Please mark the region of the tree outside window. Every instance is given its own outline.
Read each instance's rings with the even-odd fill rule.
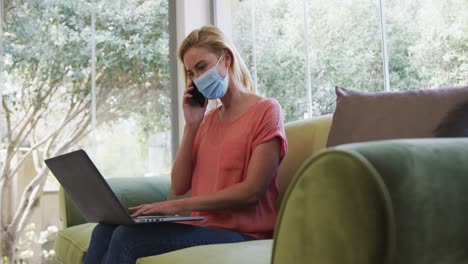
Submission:
[[[283,107],[286,122],[334,112],[335,99],[334,86],[339,86],[366,91],[384,91],[384,78],[379,5],[379,0],[332,0],[328,1],[310,0],[231,0],[233,41],[239,49],[257,80],[259,93],[278,99]],[[384,0],[382,8],[387,41],[390,88],[392,91],[467,85],[468,81],[468,17],[465,0],[413,0],[409,1],[397,0]],[[308,95],[309,89],[312,96],[310,113]],[[308,76],[307,64],[310,68]]]
[[[118,1],[102,0],[98,1],[46,0],[2,0],[4,15],[2,49],[2,94],[0,118],[1,149],[0,162],[1,254],[11,261],[31,257],[21,255],[18,242],[33,213],[37,209],[49,174],[43,160],[78,148],[92,149],[90,144],[91,122],[91,10],[96,11],[96,82],[97,124],[95,132],[97,140],[95,160],[104,175],[108,177],[124,176],[128,177],[161,174],[170,166],[170,146],[154,144],[155,138],[169,141],[166,136],[170,130],[170,103],[168,0]],[[151,166],[150,156],[156,157],[154,149],[169,152],[160,156],[163,161],[160,166]],[[27,179],[26,184],[13,192],[12,189],[19,177]],[[30,172],[23,175],[22,171],[27,161],[32,164]],[[15,191],[19,197],[11,197]]]

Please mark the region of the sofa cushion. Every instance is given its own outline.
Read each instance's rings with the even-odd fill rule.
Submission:
[[[56,238],[55,245],[56,259],[62,263],[71,264],[81,264],[89,245],[91,235],[94,228],[96,224],[86,223],[88,224],[84,224],[78,225],[59,231]]]
[[[176,264],[193,263],[216,264],[220,263],[227,264],[250,264],[265,264],[270,263],[272,248],[272,239],[267,240],[259,240],[244,242],[220,244],[197,246],[174,251],[165,254],[138,259],[137,264],[157,264],[161,263],[168,264]]]
[[[279,189],[279,197],[278,201],[280,204],[285,191],[293,177],[304,161],[310,156],[325,148],[329,131],[330,130],[332,115],[323,115],[325,116],[315,117],[304,120],[292,122],[285,124],[285,130],[288,143],[288,152],[280,168],[277,180]]]
[[[460,104],[455,106],[444,118],[438,126],[434,131],[434,135],[437,137],[468,137],[468,100]]]
[[[272,246],[272,239],[267,240],[257,240],[245,242],[208,245],[192,247],[175,251],[160,255],[141,258],[136,262],[139,264],[168,263],[224,263],[228,264],[233,263],[253,264],[270,263],[270,259]],[[80,264],[82,263],[88,248],[92,232],[96,224],[87,223],[67,228],[58,232],[55,245],[56,259],[62,263],[71,264]]]
[[[396,92],[379,92],[371,93],[345,89],[340,87],[336,87],[337,101],[327,145],[329,147],[348,143],[388,139],[433,137],[435,129],[451,109],[462,101],[468,100],[468,87],[429,89],[423,90]]]

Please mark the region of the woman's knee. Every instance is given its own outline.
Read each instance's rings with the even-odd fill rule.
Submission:
[[[127,245],[130,243],[136,242],[140,240],[145,239],[148,234],[149,233],[142,231],[144,230],[139,230],[139,226],[133,225],[129,226],[125,225],[119,225],[113,232],[111,240],[111,244],[115,246],[116,245],[120,244],[121,245]]]
[[[104,238],[110,239],[114,231],[117,227],[117,225],[99,224],[95,226],[92,233],[92,237],[96,239],[106,239]]]

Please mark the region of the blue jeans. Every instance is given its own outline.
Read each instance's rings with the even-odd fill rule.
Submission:
[[[175,223],[150,223],[148,224],[124,225],[112,225],[98,224],[93,231],[89,248],[83,263],[88,264],[108,263],[115,264],[134,264],[138,258],[147,256],[156,255],[184,248],[200,245],[238,242],[254,240],[255,238],[232,231],[228,230],[211,228]]]

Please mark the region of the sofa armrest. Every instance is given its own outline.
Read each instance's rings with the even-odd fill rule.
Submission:
[[[350,151],[336,150],[326,150],[309,158],[302,166],[286,191],[278,217],[278,223],[275,233],[272,263],[303,263],[307,259],[307,263],[352,264],[388,264],[388,257],[392,249],[393,220],[389,197],[379,176],[369,163],[363,158]]]
[[[332,120],[332,115],[330,114],[297,121],[285,123],[285,130],[288,143],[288,152],[280,168],[278,176],[278,184],[280,196],[278,200],[280,202],[285,191],[291,180],[305,160],[312,155],[324,149],[326,145]]]
[[[349,144],[326,150],[308,159],[300,170],[287,191],[280,211],[272,259],[274,263],[295,262],[305,258],[311,263],[449,263],[468,261],[466,246],[468,242],[468,229],[466,228],[468,199],[466,192],[468,185],[468,138],[461,139],[416,139],[394,140]]]
[[[170,177],[139,177],[117,178],[112,178],[106,179],[111,188],[124,206],[124,207],[128,207],[140,204],[162,201],[166,200],[170,190]],[[74,226],[79,224],[86,223],[86,221],[78,209],[68,195],[60,187],[59,198],[60,217],[62,222],[63,228]]]
[[[455,263],[468,262],[468,253],[465,248],[468,243],[468,230],[466,226],[468,219],[468,197],[466,193],[468,188],[468,138],[435,138],[431,139],[415,139],[393,140],[345,145],[341,149],[355,152],[365,158],[378,172],[384,183],[391,199],[395,225],[395,253],[393,257],[393,263]]]

